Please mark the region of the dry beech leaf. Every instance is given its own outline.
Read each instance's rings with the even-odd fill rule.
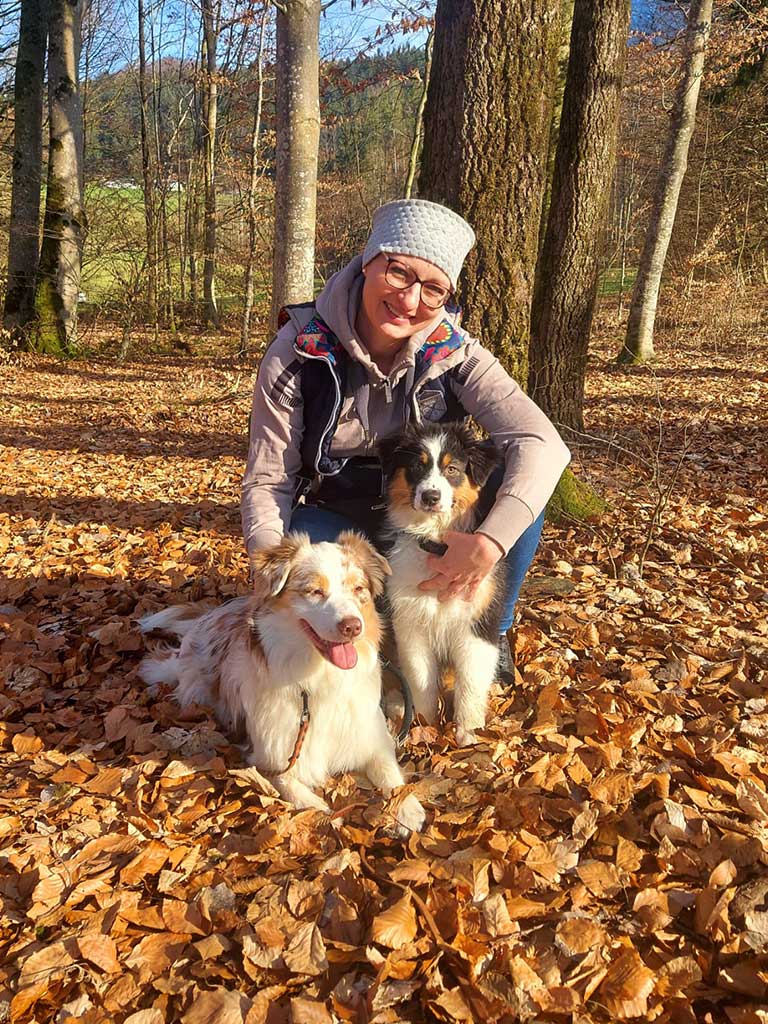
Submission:
[[[475,1018],[460,989],[456,988],[441,993],[437,998],[431,1001],[430,1006],[434,1007],[439,1014],[438,1020],[446,1017],[449,1021],[468,1022],[474,1022]]]
[[[606,931],[602,926],[588,918],[572,917],[560,922],[557,927],[555,941],[567,956],[573,956],[586,953],[593,949],[605,946],[608,942]]]
[[[655,985],[656,975],[643,962],[636,950],[627,948],[611,963],[599,988],[600,1000],[612,1015],[621,1020],[644,1016],[647,1011],[647,1000]]]
[[[165,1017],[161,1010],[153,1008],[138,1011],[125,1018],[123,1024],[165,1024]]]
[[[372,922],[371,935],[373,941],[392,949],[397,949],[410,942],[415,938],[417,930],[417,919],[410,894],[406,892],[401,899],[384,911],[376,916]]]
[[[77,939],[78,950],[83,958],[106,973],[120,973],[122,969],[117,957],[117,949],[114,941],[110,936],[96,933],[87,933]]]
[[[729,859],[723,861],[714,868],[710,874],[708,884],[711,887],[715,889],[723,888],[731,884],[737,876],[737,870],[733,862]]]
[[[291,1024],[333,1024],[333,1018],[323,1003],[299,997],[291,999],[290,1008],[290,1018]]]
[[[512,918],[504,898],[501,892],[494,892],[481,902],[480,907],[485,928],[492,937],[497,937],[509,935],[519,930]]]
[[[299,974],[315,975],[320,974],[328,968],[325,945],[321,934],[316,924],[312,922],[300,924],[283,953],[284,962],[290,971]]]
[[[37,753],[43,749],[44,745],[43,741],[33,733],[18,733],[13,736],[12,746],[15,753],[19,755],[24,756]]]
[[[763,822],[768,821],[768,793],[750,779],[741,779],[738,784],[736,794],[739,807],[751,817]]]
[[[621,888],[621,882],[615,864],[594,860],[586,860],[578,864],[577,871],[579,877],[590,892],[598,898],[614,896]]]
[[[34,952],[23,961],[18,982],[20,989],[62,975],[74,962],[74,957],[66,947],[64,942],[59,941]]]
[[[221,988],[199,991],[194,995],[192,1004],[181,1019],[182,1024],[244,1024],[246,1017],[251,1006],[251,999],[242,993]]]

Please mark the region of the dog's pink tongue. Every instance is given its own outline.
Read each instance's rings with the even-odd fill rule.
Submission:
[[[351,669],[355,667],[358,659],[357,652],[353,644],[349,643],[340,643],[331,645],[328,650],[329,658],[334,665],[341,669]]]

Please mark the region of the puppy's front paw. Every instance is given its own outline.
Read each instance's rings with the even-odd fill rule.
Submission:
[[[426,812],[416,797],[409,793],[399,806],[396,815],[398,834],[403,838],[407,838],[411,832],[419,832],[423,830],[426,819]]]
[[[325,801],[310,791],[308,795],[302,797],[295,802],[298,809],[317,809],[327,814],[331,814],[331,808]]]
[[[457,724],[456,727],[456,742],[459,747],[473,746],[478,742],[476,734],[473,730],[469,729]]]

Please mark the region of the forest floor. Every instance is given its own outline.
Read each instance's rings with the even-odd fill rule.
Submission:
[[[651,1020],[673,1024],[768,1022],[768,371],[768,336],[752,332],[724,341],[683,329],[661,336],[655,365],[628,370],[613,365],[618,332],[605,321],[590,363],[586,436],[573,445],[574,467],[611,502],[602,523],[549,525],[523,601],[517,640],[518,685],[495,696],[488,727],[476,749],[457,749],[450,730],[415,726],[401,757],[416,792],[428,808],[428,829],[404,842],[388,836],[389,808],[347,776],[332,781],[327,796],[338,815],[292,811],[247,775],[244,761],[204,710],[182,715],[170,699],[150,700],[135,674],[143,646],[134,620],[148,609],[207,596],[223,599],[247,590],[238,505],[253,367],[213,358],[56,362],[39,358],[0,368],[0,763],[0,1020],[215,1024],[348,1021]]]

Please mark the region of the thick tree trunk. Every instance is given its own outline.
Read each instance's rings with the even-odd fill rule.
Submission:
[[[558,0],[437,0],[433,66],[427,102],[419,195],[452,207],[470,222],[477,233],[477,245],[469,257],[462,278],[461,300],[467,310],[468,329],[492,349],[519,383],[526,385],[530,310],[537,253],[539,222],[545,179],[547,141],[550,127],[552,82],[558,38],[560,7]]]
[[[319,30],[320,0],[286,0],[277,16],[276,94],[276,131],[277,135],[272,302],[272,322],[276,323],[278,311],[284,304],[311,300],[314,293],[314,267],[317,171],[320,124],[319,97]]]
[[[570,55],[553,179],[550,209],[537,275],[532,315],[532,340],[530,354],[529,393],[557,424],[583,431],[583,406],[587,351],[597,291],[599,244],[607,210],[614,168],[622,81],[626,55],[630,10],[630,0],[576,0],[572,26]]]
[[[22,0],[14,88],[14,142],[8,260],[8,281],[4,310],[4,324],[9,330],[24,327],[34,316],[35,283],[38,267],[41,181],[42,177],[42,133],[43,91],[47,27],[47,0]]]
[[[215,159],[218,104],[217,73],[217,17],[212,0],[202,0],[202,15],[205,50],[205,86],[203,139],[204,143],[204,182],[205,192],[203,284],[204,294],[204,316],[206,323],[216,326],[219,320],[215,284],[216,242],[216,194]]]
[[[36,298],[36,346],[38,350],[58,354],[71,354],[77,340],[77,307],[80,284],[82,249],[86,225],[83,197],[83,154],[82,113],[78,73],[82,8],[82,0],[51,0],[48,52],[49,136],[49,157],[46,205]]]
[[[144,0],[137,0],[139,64],[140,119],[143,191],[148,275],[147,276],[147,297],[154,321],[157,322],[158,273],[159,269],[156,225],[155,182],[156,178],[152,164],[149,131],[149,106],[144,21]]]
[[[651,214],[633,293],[624,347],[618,357],[620,362],[635,363],[646,361],[654,357],[653,334],[662,275],[674,224],[679,196],[686,169],[689,145],[693,132],[707,44],[711,27],[713,0],[692,0],[689,10],[683,76],[676,93],[670,123],[670,130],[660,170]]]
[[[250,331],[250,321],[254,295],[255,255],[257,232],[256,205],[255,201],[259,170],[259,144],[260,140],[264,86],[264,39],[269,6],[265,3],[261,18],[257,60],[257,95],[251,139],[249,184],[247,192],[248,242],[244,287],[244,305],[241,326],[240,354],[244,356],[248,351]]]

